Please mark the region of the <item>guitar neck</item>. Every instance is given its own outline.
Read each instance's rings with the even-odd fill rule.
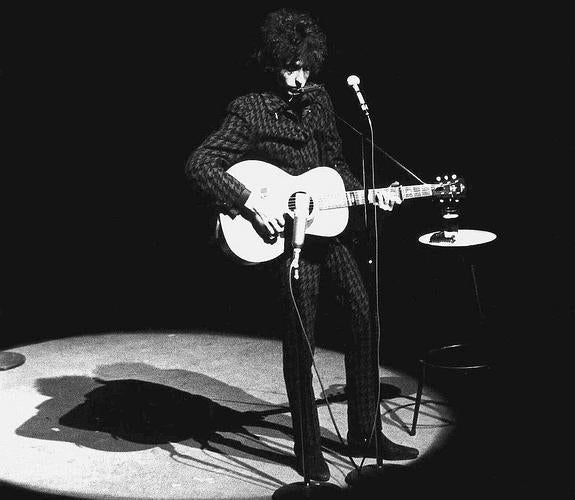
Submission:
[[[393,187],[370,189],[368,191],[368,203],[375,203],[375,193],[382,193],[390,195],[398,193],[403,200],[407,199],[433,196],[433,184],[420,184],[418,185]],[[321,209],[327,209],[341,208],[365,205],[366,203],[364,190],[354,190],[335,194],[323,196],[321,200]]]

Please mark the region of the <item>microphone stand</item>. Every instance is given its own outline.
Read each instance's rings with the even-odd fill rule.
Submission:
[[[383,476],[384,468],[382,454],[380,451],[379,434],[379,426],[375,424],[375,429],[374,433],[376,454],[376,464],[367,465],[365,466],[361,465],[346,475],[345,479],[346,483],[351,486],[357,486],[363,482],[370,484]],[[366,240],[368,244],[367,257],[367,268],[369,271],[369,266],[373,265],[377,256],[375,253],[375,233],[377,230],[377,207],[375,203],[368,210],[369,200],[368,176],[366,172],[365,163],[362,161],[364,186],[365,212],[365,230]],[[378,320],[377,316],[378,310],[376,302],[377,297],[374,291],[374,287],[377,277],[374,278],[374,273],[380,272],[376,265],[373,272],[367,272],[369,283],[368,291],[372,312],[372,329],[378,325]],[[371,160],[370,164],[371,168],[371,174],[370,178],[373,189],[375,190],[374,150],[372,146]],[[370,129],[373,138],[373,127],[367,106],[365,105],[361,107],[365,113]],[[380,394],[378,389],[377,409],[375,418],[379,419]],[[380,383],[379,376],[379,363],[377,369],[377,383],[379,388]],[[370,141],[373,147],[374,142]],[[373,195],[375,198],[375,192],[374,190]]]

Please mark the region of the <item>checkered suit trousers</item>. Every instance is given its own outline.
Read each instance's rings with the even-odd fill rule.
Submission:
[[[322,242],[306,242],[300,255],[299,280],[292,279],[293,292],[305,331],[303,332],[289,289],[291,255],[284,260],[282,279],[282,301],[288,317],[283,343],[283,372],[292,415],[295,446],[299,448],[300,424],[303,428],[304,442],[311,449],[320,443],[320,431],[315,397],[312,384],[312,357],[315,347],[315,331],[320,285],[331,287],[330,293],[337,297],[345,316],[346,347],[345,356],[346,393],[348,400],[348,429],[355,436],[366,436],[370,434],[377,409],[377,393],[379,381],[379,372],[377,346],[370,315],[369,298],[356,260],[348,248],[337,239],[329,240]],[[304,332],[309,341],[309,347],[304,336]],[[380,427],[379,417],[376,424]]]

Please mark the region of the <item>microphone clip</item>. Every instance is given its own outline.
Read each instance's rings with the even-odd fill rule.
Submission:
[[[299,278],[299,257],[301,250],[301,248],[297,247],[293,249],[293,257],[291,267],[293,270],[293,275],[294,279],[298,280]]]

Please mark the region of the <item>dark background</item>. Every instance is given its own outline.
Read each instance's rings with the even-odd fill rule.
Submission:
[[[265,267],[239,268],[209,244],[208,212],[195,198],[183,175],[186,157],[219,122],[230,99],[250,89],[253,75],[245,65],[262,14],[282,4],[275,2],[204,6],[197,2],[168,3],[18,2],[0,9],[1,244],[0,291],[0,349],[67,336],[119,331],[208,329],[278,337],[275,296]],[[470,190],[463,204],[460,227],[496,232],[496,242],[464,254],[436,251],[417,242],[419,235],[439,228],[439,205],[432,199],[413,200],[384,216],[380,233],[381,308],[384,329],[382,362],[412,371],[422,350],[452,340],[479,339],[487,343],[498,367],[491,403],[480,415],[491,414],[502,437],[493,448],[487,443],[489,461],[513,462],[524,458],[537,468],[558,454],[543,450],[560,442],[564,415],[553,419],[551,394],[556,392],[562,402],[561,382],[569,380],[569,343],[574,320],[571,168],[573,164],[573,37],[568,13],[554,8],[448,5],[366,6],[356,3],[289,2],[313,12],[329,35],[330,56],[322,78],[331,93],[338,115],[366,134],[366,122],[345,79],[356,73],[373,118],[376,145],[428,182],[451,172],[463,177]],[[417,183],[385,154],[375,153],[378,183]],[[338,349],[344,345],[333,307],[322,314],[318,343]],[[359,136],[341,123],[345,152],[351,168],[360,176],[361,154]],[[468,264],[475,264],[484,318],[477,317]],[[474,467],[484,474],[482,455]]]
[[[250,89],[252,75],[245,65],[262,14],[282,4],[273,2],[204,7],[192,2],[143,5],[132,3],[20,3],[1,12],[2,208],[1,348],[76,334],[147,329],[219,329],[273,335],[274,296],[264,271],[233,265],[208,243],[210,229],[205,208],[197,202],[182,173],[186,157],[221,120],[228,100]],[[573,156],[572,84],[572,36],[566,13],[552,9],[451,6],[370,7],[350,4],[289,3],[312,11],[328,34],[331,52],[322,79],[330,90],[338,115],[367,134],[366,122],[345,79],[356,73],[371,111],[376,145],[428,182],[445,173],[462,176],[470,188],[462,210],[461,227],[494,231],[498,237],[494,243],[473,253],[485,317],[479,333],[489,335],[496,353],[518,359],[522,352],[551,354],[573,324],[570,170]],[[456,335],[475,334],[473,291],[466,262],[420,247],[418,236],[439,227],[439,206],[431,199],[409,201],[382,220],[380,257],[381,293],[386,341],[384,359],[390,363],[414,360],[418,350]],[[418,183],[385,155],[376,152],[376,167],[381,185],[397,180],[405,184]],[[352,169],[360,176],[361,154],[359,136],[341,123],[346,155]],[[340,339],[327,319],[323,342],[338,348]]]

